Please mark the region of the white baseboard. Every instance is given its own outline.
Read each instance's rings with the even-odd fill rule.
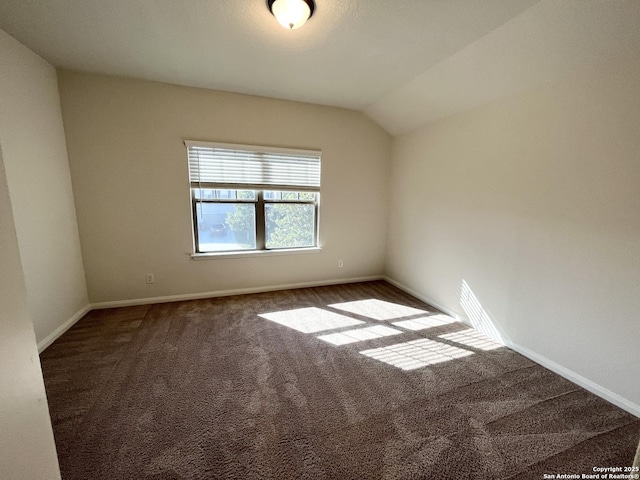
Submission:
[[[372,276],[318,281],[257,287],[206,292],[143,298],[127,300],[93,303],[92,302],[91,309],[101,309],[145,305],[159,303],[166,303],[180,301],[210,298],[255,293],[262,293],[266,292],[299,288],[304,288],[371,281],[384,279],[381,275]]]
[[[370,276],[344,279],[340,279],[248,288],[156,297],[97,303],[85,306],[38,344],[38,352],[42,353],[45,349],[92,309],[100,309],[132,306],[188,300],[208,298],[291,289],[362,282],[380,280],[384,280],[411,295],[437,308],[454,318],[471,326],[471,322],[466,317],[438,303],[395,280],[387,276]],[[527,348],[514,343],[505,337],[506,346],[550,370],[636,416],[640,418],[640,406],[594,382]]]
[[[637,417],[640,417],[640,405],[634,403],[598,384],[527,348],[520,345],[516,344],[507,338],[503,338],[505,345],[511,349],[572,382],[632,414]],[[468,318],[443,306],[438,304],[427,297],[411,289],[389,277],[385,276],[384,280],[411,295],[433,306],[446,313],[450,316],[468,325],[472,325]]]
[[[640,418],[640,406],[623,397],[592,381],[533,351],[507,340],[506,341],[506,346],[535,362],[554,372],[600,397],[636,416]]]
[[[86,305],[77,312],[70,318],[57,328],[51,333],[41,341],[37,343],[38,353],[41,353],[50,345],[70,328],[79,320],[91,310],[91,305]]]

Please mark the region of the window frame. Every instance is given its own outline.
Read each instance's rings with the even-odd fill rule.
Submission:
[[[204,182],[196,184],[190,179],[190,187],[193,247],[192,258],[250,256],[268,254],[278,254],[311,252],[320,250],[319,240],[320,210],[320,181],[317,186],[298,185]],[[254,205],[255,231],[255,248],[224,250],[200,251],[200,232],[198,220],[198,211],[199,205],[210,204],[250,204]],[[266,208],[268,204],[279,205],[314,205],[313,240],[313,245],[302,246],[267,247],[267,229]],[[321,152],[317,150],[307,150],[227,144],[206,142],[184,141],[189,155],[189,146],[220,148],[224,149],[254,152],[258,155],[272,153],[285,155],[294,154],[317,156],[318,174],[321,170]],[[208,198],[198,197],[197,193],[198,189],[219,190],[251,191],[255,192],[255,197],[251,199],[236,198]],[[314,198],[310,200],[303,200],[299,199],[289,200],[265,198],[265,192],[283,192],[314,193]]]
[[[257,192],[256,193],[256,199],[238,199],[236,193],[236,198],[230,199],[223,199],[219,198],[215,199],[197,198],[196,193],[198,189],[190,186],[192,205],[192,219],[194,246],[193,244],[194,255],[214,254],[218,254],[244,252],[253,252],[258,250],[258,223]],[[200,251],[200,242],[199,240],[200,230],[198,222],[198,204],[206,204],[204,203],[217,204],[254,204],[254,211],[256,243],[256,249],[250,249],[222,250],[212,251]],[[239,190],[236,188],[229,188],[221,187],[214,190]],[[246,188],[243,190],[252,190]]]

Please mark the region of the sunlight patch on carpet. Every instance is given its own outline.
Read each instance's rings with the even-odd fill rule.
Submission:
[[[320,336],[318,338],[337,346],[362,341],[401,334],[405,332],[382,325],[376,325],[374,326],[356,329]]]
[[[279,324],[296,330],[303,333],[312,333],[346,327],[365,323],[365,322],[332,312],[327,311],[316,307],[310,307],[284,311],[267,313],[258,315],[260,317]]]
[[[431,316],[395,322],[391,323],[395,326],[413,331],[417,331],[435,327],[437,327],[456,322],[455,319],[446,315],[439,314]]]
[[[376,299],[363,300],[333,304],[328,306],[336,309],[360,315],[376,320],[388,320],[427,313],[428,311],[414,308],[394,303]]]
[[[360,354],[367,356],[404,370],[411,370],[448,361],[473,355],[471,351],[444,344],[439,342],[427,339],[420,339],[389,346],[361,351]]]
[[[438,338],[442,338],[457,343],[470,347],[486,351],[494,350],[503,347],[503,345],[495,341],[489,337],[474,329],[465,330],[438,336]]]

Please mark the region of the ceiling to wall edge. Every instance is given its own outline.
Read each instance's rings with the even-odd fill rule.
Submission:
[[[120,77],[195,88],[345,109],[361,113],[376,123],[392,137],[411,132],[448,117],[466,112],[537,87],[556,78],[570,75],[587,65],[608,55],[619,55],[640,50],[640,29],[632,27],[640,18],[640,2],[621,1],[612,6],[608,4],[606,9],[598,4],[574,2],[557,2],[542,0],[525,9],[416,76],[398,85],[372,103],[359,109],[330,102],[307,102],[281,96],[269,96],[251,92],[241,86],[237,89],[215,89],[189,84],[190,82],[172,83],[140,75],[136,76],[124,75]],[[36,53],[59,70],[77,71],[95,75],[119,76],[113,74],[62,67]]]

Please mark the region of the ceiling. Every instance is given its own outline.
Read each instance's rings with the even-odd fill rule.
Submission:
[[[316,0],[316,12],[304,27],[291,31],[285,30],[273,18],[262,0],[0,0],[0,27],[56,67],[349,108],[363,111],[393,134],[403,133],[419,126],[573,72],[602,58],[640,53],[640,1],[636,0],[365,0]]]

